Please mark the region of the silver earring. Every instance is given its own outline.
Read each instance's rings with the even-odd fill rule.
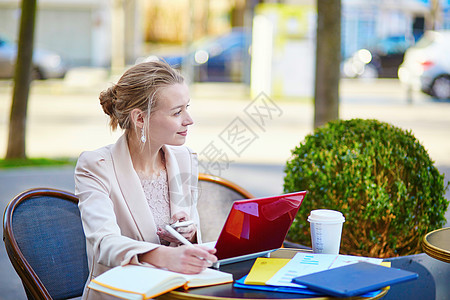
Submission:
[[[147,139],[146,138],[144,128],[142,128],[141,131],[141,137],[140,139],[143,144],[145,144]]]

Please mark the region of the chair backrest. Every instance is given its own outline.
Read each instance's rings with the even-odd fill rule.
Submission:
[[[15,197],[6,207],[4,216],[3,237],[8,255],[13,266],[21,279],[28,297],[36,299],[64,299],[81,296],[89,273],[87,259],[85,237],[78,208],[78,199],[72,193],[51,189],[38,188],[26,191]]]
[[[255,198],[252,194],[236,184],[221,177],[200,173],[199,176],[199,186],[198,209],[200,217],[200,222],[203,242],[208,242],[217,240],[221,230],[232,207],[232,203],[236,200]]]

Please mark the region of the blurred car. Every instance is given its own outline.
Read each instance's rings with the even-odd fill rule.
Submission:
[[[193,69],[193,80],[199,82],[209,81],[210,82],[242,82],[244,75],[244,71],[247,65],[246,62],[250,59],[249,48],[251,36],[250,31],[240,28],[235,28],[228,33],[217,36],[204,38],[193,43],[188,54],[178,54],[158,57],[167,62],[175,68],[181,69],[190,65]],[[148,56],[145,60],[158,59],[154,56]]]
[[[42,49],[35,48],[33,51],[32,66],[32,78],[35,79],[62,78],[67,71],[60,56],[56,53]],[[4,38],[0,37],[0,78],[11,78],[14,76],[17,53],[17,46]]]
[[[399,68],[398,75],[401,82],[410,88],[416,90],[420,90],[423,92],[439,99],[450,99],[450,30],[444,30],[440,31],[426,31],[417,44],[407,50],[403,62]]]
[[[377,42],[372,46],[367,48],[359,49],[344,61],[342,68],[343,76],[353,78],[396,78],[399,65],[402,63],[405,51],[413,44],[412,38],[410,39],[404,36],[390,36]]]

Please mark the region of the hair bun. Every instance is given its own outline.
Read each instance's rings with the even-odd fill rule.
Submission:
[[[113,86],[111,87],[106,90],[102,91],[99,97],[101,106],[102,106],[104,112],[111,117],[114,116],[115,107],[114,103],[116,99],[116,97]]]

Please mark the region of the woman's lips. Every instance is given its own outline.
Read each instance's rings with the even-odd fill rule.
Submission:
[[[177,133],[182,136],[186,136],[187,134],[187,130],[180,132]]]

